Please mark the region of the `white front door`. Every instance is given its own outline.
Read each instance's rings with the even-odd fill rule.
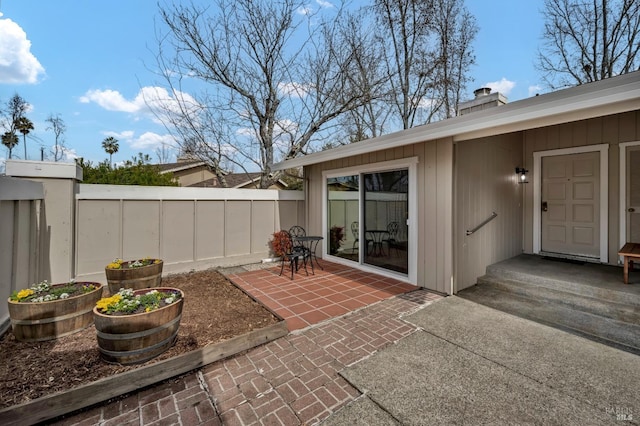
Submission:
[[[584,153],[542,157],[541,250],[545,253],[600,258],[600,152],[586,152]]]
[[[626,163],[626,211],[626,242],[635,242],[640,243],[640,146],[632,146],[627,148]]]

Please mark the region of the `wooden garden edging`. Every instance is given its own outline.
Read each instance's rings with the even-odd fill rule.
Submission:
[[[214,344],[168,359],[133,370],[125,372],[85,385],[60,393],[36,399],[32,401],[0,410],[0,423],[5,426],[34,424],[52,419],[162,381],[201,367],[287,335],[288,331],[285,321],[281,317],[277,316],[280,320],[278,323]]]

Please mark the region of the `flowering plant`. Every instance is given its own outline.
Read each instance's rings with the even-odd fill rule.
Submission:
[[[159,259],[153,259],[146,257],[145,258],[133,261],[134,262],[125,262],[121,259],[115,259],[105,267],[108,269],[117,269],[136,268],[159,263],[163,261]]]
[[[67,283],[56,285],[49,284],[47,279],[27,289],[23,289],[19,291],[15,291],[10,295],[10,300],[18,302],[24,302],[35,303],[51,301],[60,299],[64,299],[93,291],[98,287],[93,283],[85,282],[77,283],[73,280]]]
[[[160,291],[154,289],[147,292],[138,294],[131,289],[120,289],[120,291],[112,296],[100,299],[96,304],[97,310],[104,314],[111,315],[125,315],[149,312],[174,303],[181,298],[180,292],[175,292],[170,290],[164,289]]]

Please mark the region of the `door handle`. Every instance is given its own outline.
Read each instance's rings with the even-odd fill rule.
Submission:
[[[629,207],[627,211],[631,213],[635,212],[635,208],[631,207],[630,209]]]
[[[541,210],[545,212],[548,211],[548,203],[545,201],[542,202]]]

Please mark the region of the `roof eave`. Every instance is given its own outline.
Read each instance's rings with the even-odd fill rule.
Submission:
[[[523,130],[591,118],[605,114],[613,114],[637,109],[640,96],[640,71],[620,76],[525,99],[501,106],[425,125],[352,144],[342,146],[274,164],[272,169],[279,170],[304,166],[361,154],[444,138],[451,138],[455,141],[464,140]]]

